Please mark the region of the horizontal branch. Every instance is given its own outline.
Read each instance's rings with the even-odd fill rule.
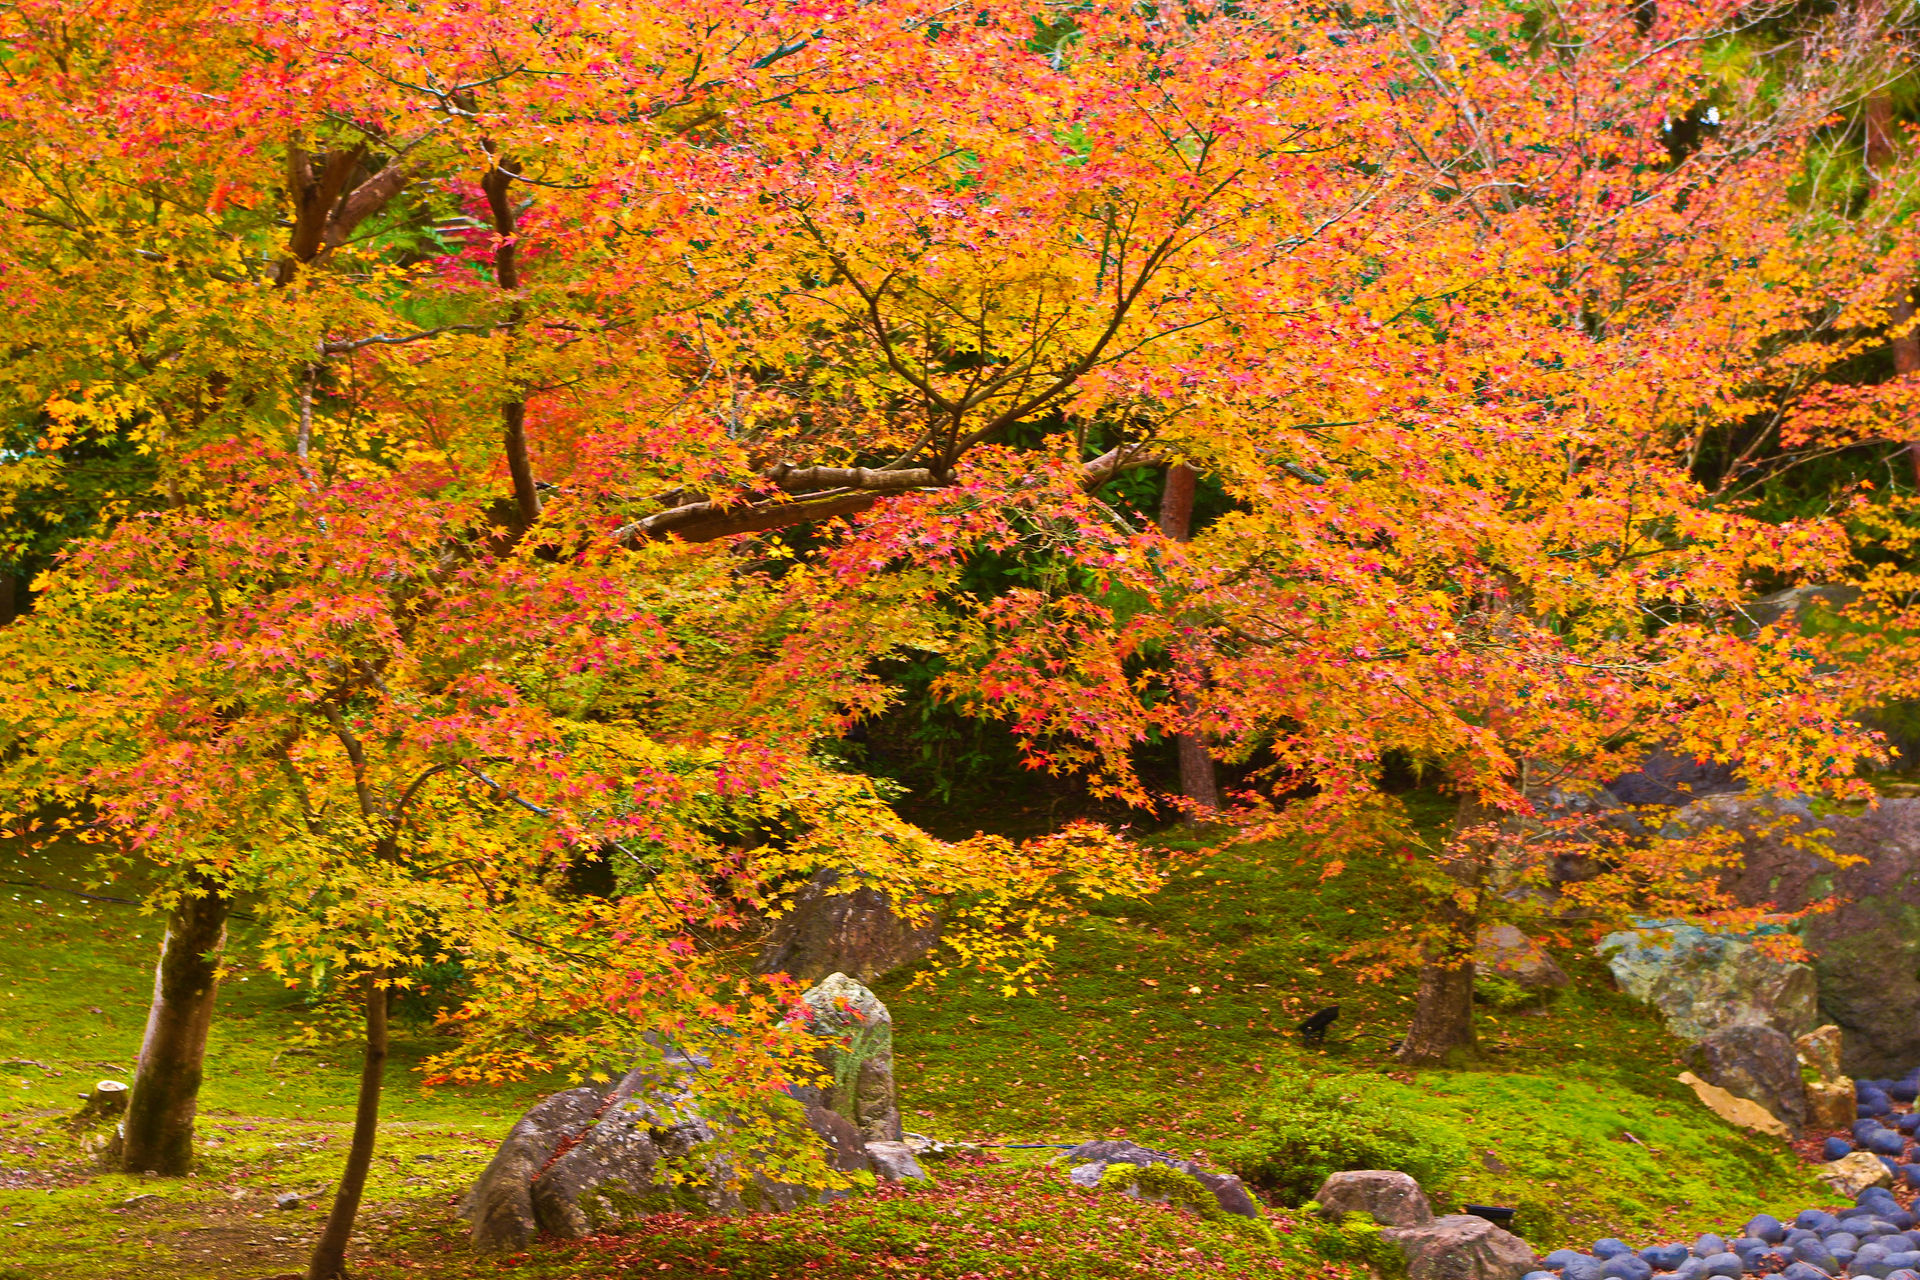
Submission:
[[[798,497],[727,505],[705,500],[672,507],[623,527],[614,536],[624,545],[672,535],[690,543],[747,533],[766,532],[864,512],[889,495],[948,487],[953,481],[929,468],[880,469],[820,466],[798,467],[782,462],[762,473],[772,482]],[[1166,460],[1142,444],[1122,444],[1082,464],[1082,482],[1089,490],[1109,481],[1125,469],[1159,465]]]

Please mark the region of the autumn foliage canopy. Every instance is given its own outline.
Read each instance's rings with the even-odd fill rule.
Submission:
[[[1904,500],[1861,487],[1823,511],[1771,518],[1744,500],[1767,460],[1903,438],[1912,387],[1837,376],[1885,333],[1915,262],[1894,177],[1840,210],[1808,187],[1834,123],[1881,68],[1871,13],[1793,20],[1793,57],[1755,52],[1742,33],[1793,15],[1722,3],[1072,5],[856,0],[846,3],[28,3],[7,8],[0,134],[2,397],[32,439],[0,455],[0,506],[58,488],[76,450],[118,448],[149,480],[97,498],[97,520],[40,582],[33,616],[0,632],[13,794],[68,806],[117,855],[266,903],[272,961],[290,976],[369,975],[390,984],[451,955],[476,979],[452,1079],[599,1062],[640,1028],[701,1041],[740,1100],[782,1077],[791,984],[743,972],[738,938],[822,869],[946,911],[953,956],[1023,985],[1043,968],[1048,928],[1078,895],[1146,889],[1159,865],[1110,831],[1081,826],[1035,842],[941,841],[905,823],[834,745],[893,696],[876,664],[912,651],[942,655],[944,697],[1013,728],[1030,763],[1147,807],[1140,744],[1189,734],[1251,778],[1225,804],[1248,829],[1297,835],[1332,864],[1352,841],[1403,841],[1411,891],[1481,914],[1482,887],[1537,877],[1559,831],[1534,813],[1545,786],[1576,792],[1660,748],[1734,763],[1755,786],[1852,796],[1856,762],[1882,749],[1850,714],[1894,689],[1893,668],[1743,612],[1758,589],[1855,577],[1877,654],[1904,635],[1902,570],[1859,559],[1862,529],[1906,528]],[[1710,848],[1621,841],[1587,895],[1612,909],[1705,910]],[[1455,840],[1420,845],[1381,778],[1388,759],[1411,761],[1465,798]],[[1144,484],[1174,462],[1205,476],[1225,511],[1183,542],[1143,511]],[[990,553],[1026,567],[1004,592],[963,591],[967,563]],[[1443,955],[1453,916],[1384,961]],[[610,864],[617,894],[576,892],[584,865]]]

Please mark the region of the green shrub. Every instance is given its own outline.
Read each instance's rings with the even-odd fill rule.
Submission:
[[[1415,1118],[1405,1107],[1413,1090],[1384,1076],[1364,1073],[1318,1078],[1301,1072],[1276,1073],[1257,1115],[1255,1131],[1233,1156],[1234,1169],[1246,1180],[1289,1206],[1308,1201],[1330,1173],[1354,1169],[1392,1169],[1409,1173],[1432,1194],[1469,1160],[1467,1142],[1452,1127],[1428,1117]]]
[[[1538,1247],[1549,1248],[1566,1240],[1573,1233],[1556,1203],[1533,1197],[1522,1197],[1518,1203],[1511,1228],[1512,1232]]]
[[[1407,1273],[1405,1256],[1398,1246],[1385,1238],[1382,1227],[1367,1213],[1349,1212],[1334,1221],[1314,1211],[1293,1225],[1292,1242],[1305,1248],[1315,1259],[1327,1262],[1363,1263],[1379,1280],[1403,1280]]]
[[[1474,993],[1475,1000],[1498,1012],[1505,1012],[1541,1006],[1558,993],[1556,988],[1546,988],[1539,991],[1531,991],[1512,980],[1498,977],[1482,977],[1475,980]]]

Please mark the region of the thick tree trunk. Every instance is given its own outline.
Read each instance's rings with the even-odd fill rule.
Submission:
[[[307,1274],[307,1280],[345,1280],[345,1258],[365,1186],[377,1135],[384,1066],[388,1051],[387,1013],[390,993],[382,971],[368,976],[365,1009],[365,1048],[351,1145],[326,1225],[317,1241]]]
[[[1456,889],[1431,904],[1429,918],[1435,930],[1425,947],[1413,1020],[1395,1056],[1406,1064],[1442,1062],[1458,1052],[1471,1052],[1475,1046],[1473,1019],[1474,957],[1479,918],[1479,901],[1488,863],[1489,841],[1475,830],[1500,820],[1500,814],[1470,796],[1462,798],[1449,847],[1448,874]]]
[[[202,880],[172,911],[156,971],[154,992],[125,1121],[122,1165],[128,1172],[183,1176],[190,1172],[193,1158],[193,1134],[206,1045],[215,1002],[219,961],[230,902],[215,884]]]
[[[1197,487],[1197,472],[1185,463],[1174,463],[1167,470],[1158,521],[1162,535],[1183,543],[1191,538],[1192,516]],[[1181,794],[1208,808],[1219,808],[1220,798],[1214,761],[1201,740],[1192,734],[1179,734],[1176,739]],[[1184,693],[1179,696],[1179,707],[1184,716],[1191,717],[1196,708],[1192,696]]]

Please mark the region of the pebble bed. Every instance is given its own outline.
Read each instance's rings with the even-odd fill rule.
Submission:
[[[1616,1238],[1597,1240],[1588,1252],[1562,1248],[1547,1255],[1524,1280],[1705,1280],[1709,1277],[1780,1276],[1787,1280],[1827,1280],[1838,1276],[1875,1277],[1879,1280],[1920,1280],[1920,1218],[1886,1187],[1862,1190],[1853,1206],[1838,1210],[1807,1209],[1786,1224],[1764,1213],[1748,1221],[1734,1239],[1708,1234],[1691,1243],[1664,1243],[1636,1250]],[[1901,1081],[1858,1081],[1856,1088],[1859,1118],[1852,1127],[1853,1141],[1837,1136],[1826,1139],[1820,1153],[1829,1162],[1857,1151],[1870,1152],[1882,1161],[1896,1186],[1920,1189],[1920,1147],[1909,1147],[1920,1124],[1920,1112],[1900,1110],[1920,1097],[1920,1067]]]

